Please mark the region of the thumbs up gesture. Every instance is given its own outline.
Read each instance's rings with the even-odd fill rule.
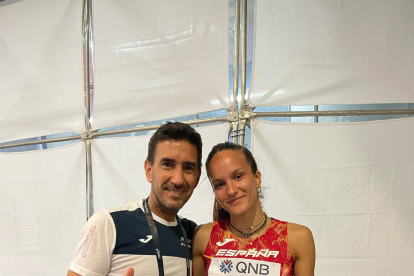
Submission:
[[[134,269],[133,268],[129,268],[124,276],[134,276]],[[285,276],[284,274],[283,276]]]

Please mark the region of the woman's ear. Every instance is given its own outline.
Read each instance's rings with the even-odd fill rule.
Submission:
[[[256,171],[256,173],[254,175],[256,185],[256,189],[259,189],[261,186],[261,173],[260,171]]]

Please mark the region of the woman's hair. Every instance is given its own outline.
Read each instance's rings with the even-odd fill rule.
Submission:
[[[243,154],[247,162],[250,166],[252,173],[255,174],[258,170],[257,164],[251,152],[246,148],[240,145],[228,142],[223,142],[225,143],[220,143],[214,146],[210,152],[207,158],[206,163],[206,168],[208,178],[209,176],[209,172],[208,168],[209,164],[214,156],[218,153],[224,150],[228,150],[239,151]],[[223,219],[230,218],[230,214],[223,208],[219,204],[215,199],[213,210],[213,220],[219,220]],[[263,198],[263,197],[259,192],[259,198]]]

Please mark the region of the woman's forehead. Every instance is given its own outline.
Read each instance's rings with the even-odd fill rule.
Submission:
[[[233,165],[238,166],[248,165],[246,159],[244,155],[241,151],[237,150],[225,150],[218,152],[211,160],[208,167],[208,170],[214,169],[217,167]]]

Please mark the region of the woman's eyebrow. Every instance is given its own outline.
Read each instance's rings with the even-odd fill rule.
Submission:
[[[230,175],[233,175],[239,172],[240,171],[244,169],[241,168],[239,168],[235,170],[230,173]],[[215,179],[210,181],[213,182],[218,181],[223,179],[220,178]]]

